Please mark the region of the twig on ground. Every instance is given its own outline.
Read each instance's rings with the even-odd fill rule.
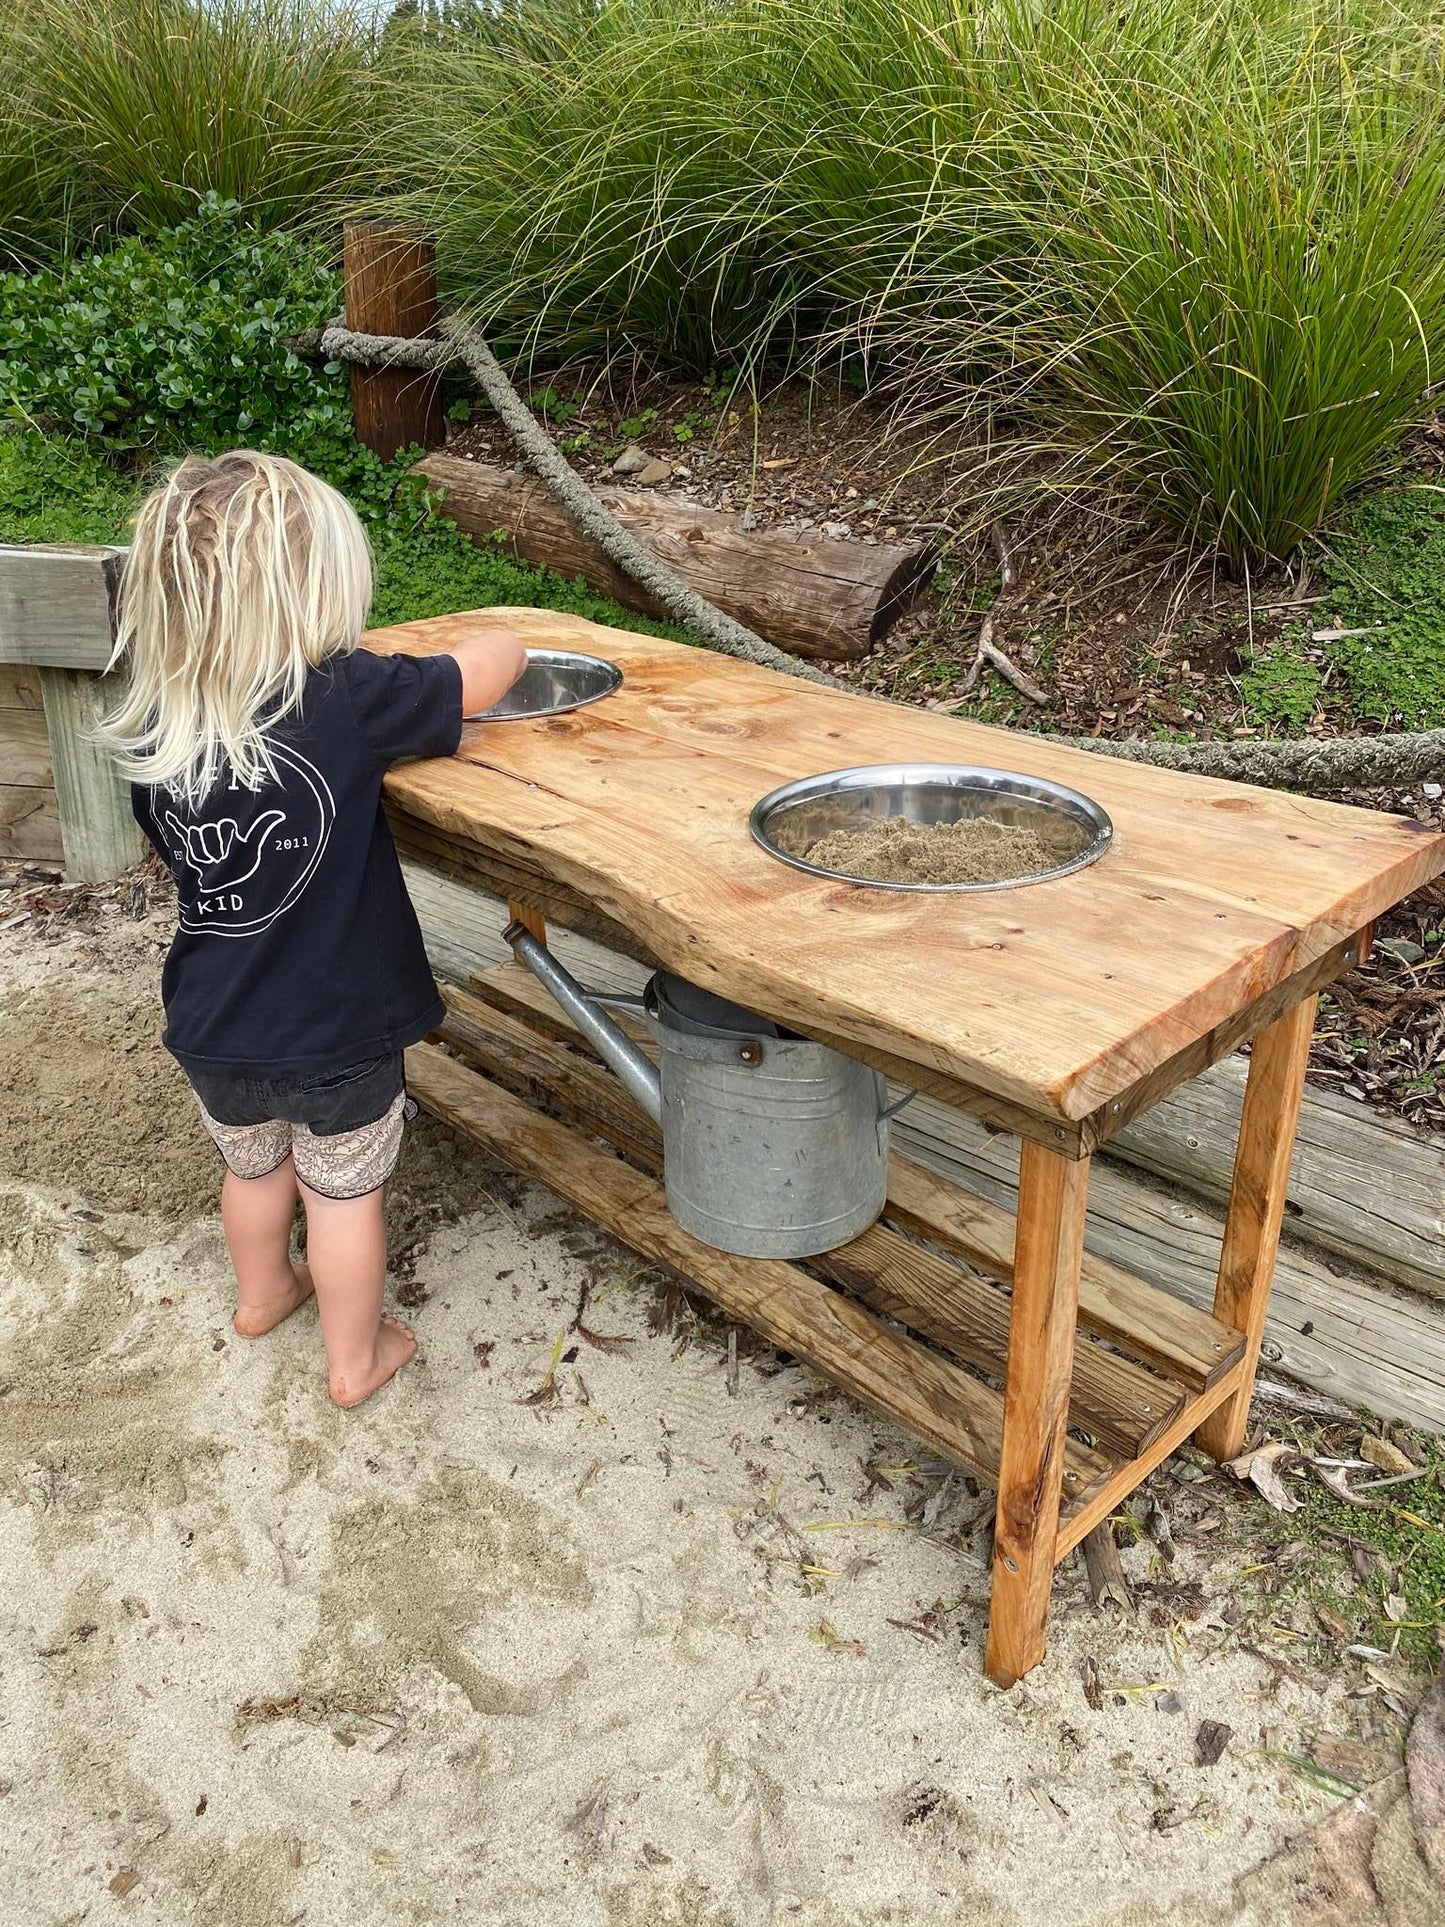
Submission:
[[[1041,706],[1048,706],[1048,694],[1011,660],[994,640],[1001,608],[1016,585],[1017,576],[1002,525],[995,522],[991,534],[999,562],[1000,588],[994,604],[983,617],[973,661],[961,684],[959,698],[941,706],[948,714],[964,706],[975,688],[985,667],[991,667],[1028,699]]]
[[[1253,1397],[1261,1402],[1317,1416],[1356,1421],[1359,1416],[1352,1408],[1333,1398],[1262,1377],[1257,1379],[1253,1391]]]

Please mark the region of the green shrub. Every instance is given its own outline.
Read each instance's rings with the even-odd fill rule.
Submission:
[[[209,196],[195,216],[149,241],[132,238],[54,269],[0,277],[0,406],[7,414],[92,439],[110,451],[145,451],[251,441],[264,446],[304,428],[346,426],[346,385],[337,371],[319,375],[286,348],[286,337],[333,314],[339,298],[338,277],[318,248],[285,236],[249,231],[238,206]]]
[[[95,451],[84,444],[46,436],[34,429],[16,427],[0,431],[0,541],[9,543],[38,542],[114,543],[126,541],[128,524],[138,498],[138,484],[116,474]]]
[[[124,542],[139,495],[158,464],[187,450],[210,452],[242,443],[275,449],[320,474],[349,497],[367,528],[376,563],[372,622],[379,625],[498,604],[541,604],[607,622],[675,634],[551,573],[526,568],[492,546],[478,547],[445,519],[410,466],[414,450],[385,464],[353,438],[346,375],[335,366],[317,370],[289,353],[285,337],[333,312],[338,293],[334,272],[315,247],[288,234],[259,236],[245,226],[239,208],[209,198],[197,216],[147,242],[134,238],[58,270],[9,275],[0,282],[0,397],[13,422],[0,429],[0,541]]]
[[[29,253],[36,232],[53,238],[67,228],[84,238],[101,227],[151,230],[186,218],[207,193],[238,202],[259,225],[317,217],[375,184],[367,166],[378,128],[370,80],[376,37],[370,10],[337,0],[27,0],[7,10],[0,32],[0,79],[9,79],[6,142],[0,162],[0,240]]]

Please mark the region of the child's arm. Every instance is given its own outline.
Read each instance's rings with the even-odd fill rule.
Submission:
[[[465,717],[488,709],[502,697],[518,679],[526,665],[526,654],[522,641],[512,632],[500,626],[476,631],[459,642],[450,652],[458,662],[462,678],[462,712]]]

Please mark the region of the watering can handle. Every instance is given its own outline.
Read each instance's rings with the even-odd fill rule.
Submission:
[[[881,1110],[878,1119],[880,1123],[890,1120],[897,1115],[921,1094],[917,1089],[908,1092],[901,1098]]]

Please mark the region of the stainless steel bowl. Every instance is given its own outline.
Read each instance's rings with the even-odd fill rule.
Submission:
[[[540,648],[527,650],[527,666],[518,680],[500,701],[485,711],[473,713],[467,720],[491,721],[522,720],[565,713],[600,700],[615,692],[623,680],[622,671],[610,661],[574,651]]]
[[[1070,874],[1097,860],[1110,845],[1113,824],[1102,808],[1083,794],[1048,780],[977,766],[937,764],[895,764],[831,771],[786,784],[763,797],[750,812],[750,829],[755,840],[774,857],[810,874],[873,888],[919,892],[973,892],[1020,887]],[[836,829],[858,829],[893,817],[924,825],[980,818],[1043,829],[1063,818],[1086,839],[1078,853],[1039,873],[990,882],[891,882],[849,875],[809,863],[801,853]]]

